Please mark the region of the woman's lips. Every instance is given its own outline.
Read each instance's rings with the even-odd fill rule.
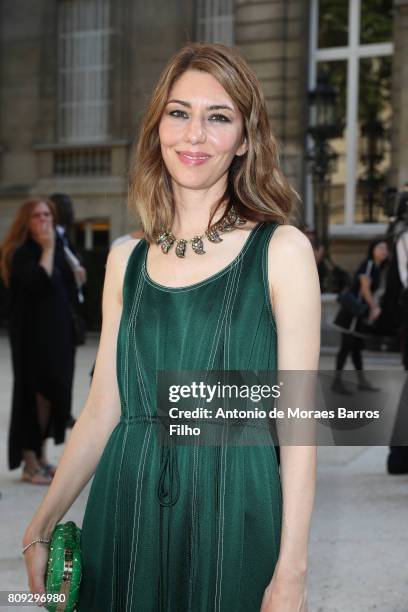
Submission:
[[[193,166],[201,165],[205,163],[211,156],[204,153],[191,153],[183,151],[176,151],[180,161],[186,165]]]

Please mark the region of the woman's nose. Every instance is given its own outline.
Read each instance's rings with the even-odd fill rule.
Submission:
[[[193,144],[205,140],[205,131],[204,127],[200,118],[196,117],[191,119],[188,123],[187,128],[186,139]]]

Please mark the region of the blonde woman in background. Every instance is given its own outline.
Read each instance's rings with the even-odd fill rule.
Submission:
[[[77,291],[75,278],[65,256],[62,242],[57,238],[55,230],[55,207],[48,199],[34,198],[24,203],[20,208],[2,246],[1,272],[9,297],[8,329],[11,348],[14,380],[8,443],[8,460],[10,470],[18,468],[23,462],[22,480],[35,485],[49,485],[57,468],[49,463],[46,454],[46,438],[53,437],[56,444],[63,444],[71,406],[75,343],[72,310],[77,300]]]

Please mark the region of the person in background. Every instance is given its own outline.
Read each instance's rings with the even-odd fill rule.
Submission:
[[[315,230],[311,229],[307,224],[301,229],[309,239],[311,243],[315,257],[316,262],[317,266],[323,259],[325,250],[323,246],[319,245],[316,234]]]
[[[55,193],[50,196],[50,200],[55,204],[57,217],[56,232],[58,238],[62,243],[66,259],[71,268],[74,275],[77,287],[78,300],[75,306],[76,312],[76,316],[81,316],[79,311],[85,301],[83,288],[87,280],[87,273],[74,246],[70,237],[74,222],[74,211],[72,201],[68,195],[60,193]],[[71,428],[75,425],[75,419],[71,413],[67,421],[67,426]]]
[[[406,183],[399,200],[397,219],[397,224],[398,232],[395,237],[395,252],[399,284],[399,321],[402,334],[401,353],[404,370],[408,372],[408,183]],[[408,438],[408,417],[407,412],[408,386],[406,382],[404,386],[401,396],[390,447],[390,451],[387,460],[387,470],[389,474],[408,474],[408,446],[402,446],[397,444],[397,439]]]
[[[114,248],[123,243],[129,241],[127,240],[141,239],[144,235],[142,230],[136,230],[129,233],[120,236],[114,240],[112,242],[110,246],[110,252]],[[95,367],[95,362],[89,373],[90,378],[92,379],[94,373]]]
[[[367,255],[356,271],[350,289],[356,298],[360,297],[368,306],[368,315],[355,316],[346,308],[342,305],[333,322],[333,326],[341,331],[341,343],[336,360],[336,375],[333,382],[332,391],[346,395],[351,393],[344,384],[341,377],[341,373],[345,365],[348,356],[350,355],[359,380],[358,389],[363,390],[377,390],[369,382],[363,374],[363,368],[362,351],[364,347],[364,338],[367,334],[369,325],[380,317],[381,311],[376,293],[380,289],[382,268],[389,256],[388,245],[384,238],[380,238],[370,244]]]
[[[49,485],[57,468],[48,462],[46,454],[46,438],[53,437],[56,445],[63,443],[71,406],[75,343],[72,307],[77,298],[77,288],[71,268],[67,262],[62,244],[56,237],[55,226],[56,214],[54,204],[47,199],[33,198],[22,205],[2,245],[1,274],[9,295],[8,328],[11,349],[14,380],[13,384],[12,407],[8,441],[8,460],[10,470],[16,469],[23,462],[22,480],[37,485]]]
[[[399,195],[398,201],[397,212],[396,214],[397,218],[397,224],[398,222],[402,223],[407,222],[408,208],[408,182],[406,182],[403,187]]]
[[[322,288],[324,281],[328,271],[324,260],[325,254],[325,250],[324,246],[319,243],[315,230],[311,229],[308,225],[304,225],[301,229],[310,241],[312,246],[318,272],[319,277],[320,287]]]
[[[408,371],[408,196],[405,201],[405,222],[406,224],[398,236],[396,243],[396,253],[399,278],[401,285],[401,301],[402,329],[403,333],[402,342],[402,358],[404,369]]]
[[[55,193],[50,196],[50,200],[55,204],[57,217],[56,231],[59,238],[61,239],[67,259],[73,271],[78,287],[78,300],[80,304],[84,302],[83,290],[82,289],[87,279],[87,275],[86,270],[81,263],[80,258],[74,246],[70,237],[74,221],[74,212],[71,198],[65,194]]]
[[[127,241],[128,240],[135,239],[139,239],[143,237],[143,231],[141,230],[135,230],[134,232],[128,233],[117,238],[111,243],[110,250],[123,243]]]

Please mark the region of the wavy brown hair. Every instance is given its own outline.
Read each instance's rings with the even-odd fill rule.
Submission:
[[[35,207],[41,203],[45,203],[50,210],[53,218],[53,224],[55,227],[56,219],[56,215],[55,204],[46,198],[38,198],[30,198],[20,207],[14,220],[1,246],[1,252],[0,269],[2,278],[7,288],[9,285],[12,258],[15,250],[25,242],[29,235],[29,223],[31,215]]]
[[[141,125],[139,138],[135,147],[130,165],[128,206],[131,213],[139,214],[147,240],[152,241],[161,230],[172,226],[174,215],[174,201],[170,176],[162,159],[159,136],[159,125],[173,84],[186,70],[199,70],[210,74],[215,77],[230,97],[242,115],[248,150],[244,155],[234,157],[229,170],[226,190],[214,208],[208,226],[222,202],[227,202],[224,217],[233,204],[240,216],[251,221],[272,221],[287,225],[291,211],[294,192],[289,185],[279,166],[278,144],[270,128],[264,96],[259,81],[247,63],[232,49],[220,44],[194,43],[185,46],[173,56],[165,67],[153,92]]]

